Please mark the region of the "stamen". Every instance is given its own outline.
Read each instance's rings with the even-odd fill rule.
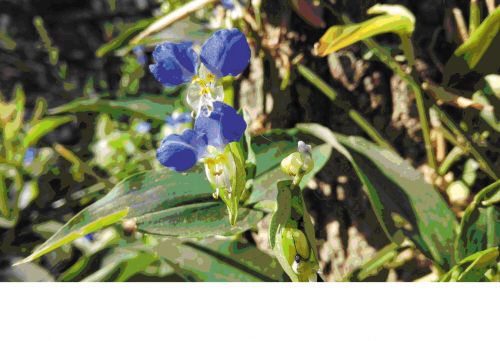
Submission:
[[[215,80],[216,76],[212,74],[208,73],[206,76],[207,82],[213,82]]]
[[[219,175],[216,175],[216,190],[215,195],[218,199],[219,195]]]

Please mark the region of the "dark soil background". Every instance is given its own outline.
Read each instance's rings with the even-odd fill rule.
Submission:
[[[314,1],[298,1],[309,4],[312,15],[298,15],[291,2],[268,0],[262,3],[263,20],[272,28],[281,28],[280,42],[285,42],[289,49],[290,60],[303,52],[303,64],[310,68],[338,92],[340,101],[333,103],[292,68],[290,85],[282,91],[277,62],[281,49],[267,46],[264,38],[251,33],[265,54],[263,69],[264,76],[263,93],[271,95],[274,105],[256,113],[255,119],[268,128],[290,128],[300,122],[317,122],[341,134],[368,137],[347,114],[350,107],[360,112],[402,156],[418,168],[427,161],[422,136],[417,124],[405,126],[393,121],[394,102],[391,87],[392,71],[382,63],[372,60],[363,62],[359,75],[347,56],[340,58],[345,74],[345,79],[334,78],[326,59],[311,56],[313,46],[330,26],[340,24],[339,15],[345,15],[355,23],[368,19],[366,10],[377,3],[404,5],[416,16],[416,27],[413,40],[420,74],[438,84],[442,81],[441,69],[460,43],[451,8],[458,7],[468,22],[470,0],[377,1],[365,0],[321,1],[321,7]],[[108,0],[0,0],[0,25],[18,45],[11,51],[0,48],[0,91],[8,101],[16,84],[21,84],[26,94],[26,113],[31,116],[37,97],[45,97],[50,109],[80,97],[89,78],[93,77],[96,93],[117,93],[123,60],[111,54],[98,59],[94,52],[118,33],[107,35],[104,28],[108,23],[131,22],[151,17],[160,4],[153,0],[116,0],[116,11],[109,10]],[[328,280],[336,280],[389,243],[351,166],[340,154],[334,154],[330,161],[331,165],[316,176],[317,181],[309,185],[304,194],[311,213],[316,221],[317,237],[322,243],[320,257]],[[49,173],[39,178],[40,196],[22,214],[16,229],[0,229],[0,268],[7,268],[15,257],[26,257],[41,238],[30,232],[30,226],[49,220],[64,222],[63,216],[76,214],[85,207],[76,203],[55,209],[52,203],[94,183],[90,178],[78,184],[69,176],[59,176]],[[52,146],[57,141],[86,161],[92,157],[88,147],[93,135],[95,113],[78,116],[78,121],[65,124],[42,139],[36,147]],[[412,281],[431,273],[430,265],[421,255],[411,254],[404,266],[372,278],[379,281],[392,280]],[[59,49],[59,64],[66,63],[72,89],[64,86],[58,77],[59,67],[52,65],[34,23],[35,16],[40,16],[54,46]],[[163,88],[147,70],[137,94],[162,94]],[[399,37],[386,33],[375,38],[379,44],[398,50]],[[54,276],[75,262],[80,255],[76,252],[72,258],[52,268],[48,259],[46,265]],[[360,42],[343,50],[360,62],[365,47]],[[247,234],[248,238],[266,249],[265,238],[260,234]],[[490,182],[480,174],[474,188],[482,188]],[[463,114],[459,110],[448,108],[458,122]],[[465,93],[474,90],[466,83],[456,85]],[[414,105],[408,101],[411,118],[418,119]],[[70,165],[58,160],[61,171],[69,172]],[[459,175],[463,166],[458,164],[451,169]],[[241,79],[235,83],[235,89],[241,92]],[[151,64],[151,50],[145,50]],[[236,98],[236,108],[244,101]],[[242,78],[248,78],[251,71],[246,71]],[[428,49],[434,39],[433,50]]]

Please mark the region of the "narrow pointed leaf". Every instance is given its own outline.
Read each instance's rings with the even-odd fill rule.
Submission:
[[[31,146],[35,146],[38,140],[61,125],[68,122],[74,119],[71,117],[59,117],[57,118],[45,118],[37,123],[32,127],[30,129],[23,140],[23,148],[26,149]]]
[[[315,48],[315,54],[322,57],[360,41],[376,35],[392,32],[396,33],[400,35],[411,36],[415,28],[415,18],[413,14],[403,6],[397,5],[385,5],[377,4],[368,10],[367,14],[383,14],[358,24],[353,24],[338,26],[334,26],[328,29],[326,33],[321,37]]]
[[[168,117],[167,113],[173,112],[174,108],[173,103],[169,101],[162,96],[144,96],[137,99],[127,99],[118,101],[102,99],[98,97],[90,99],[78,99],[64,105],[49,110],[49,115],[54,115],[69,112],[69,113],[86,112],[90,111],[105,112],[109,114],[117,113],[132,114],[138,114],[144,116],[142,117],[163,121]]]
[[[50,238],[32,254],[28,257],[13,265],[19,265],[33,260],[51,251],[76,239],[85,235],[96,231],[119,221],[125,217],[130,209],[127,208],[120,211],[100,218],[89,222],[85,224],[81,224],[76,228],[71,228],[69,224],[73,221],[78,221],[82,218],[81,214],[76,215],[72,220]]]
[[[410,238],[423,253],[447,271],[456,264],[454,248],[458,224],[453,214],[441,197],[432,186],[425,182],[422,174],[416,170],[406,161],[392,151],[375,145],[359,137],[348,137],[333,133],[328,129],[317,124],[305,124],[298,127],[311,133],[315,133],[329,143],[347,158],[353,165],[362,182],[366,186],[369,199],[380,223],[391,240],[400,244],[395,238],[398,231],[402,231],[404,235]],[[394,220],[395,214],[410,223],[410,229],[402,229],[397,227]]]

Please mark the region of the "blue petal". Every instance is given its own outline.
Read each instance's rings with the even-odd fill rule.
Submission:
[[[181,114],[175,118],[172,116],[168,116],[165,121],[165,123],[173,127],[174,127],[180,124],[188,123],[194,120],[193,119],[193,118],[189,112],[187,112],[182,114]]]
[[[142,122],[135,126],[134,131],[139,134],[145,134],[151,130],[151,124],[147,122]]]
[[[221,2],[223,6],[227,9],[231,10],[235,7],[234,6],[233,0],[222,0]]]
[[[24,157],[24,161],[23,159],[24,164],[29,165],[34,161],[35,154],[36,152],[35,148],[31,147],[29,147],[26,151]]]
[[[234,108],[221,102],[213,102],[213,110],[208,118],[206,115],[207,111],[204,107],[195,122],[194,129],[196,131],[207,136],[209,145],[219,148],[224,146],[232,142],[239,141],[243,134],[247,126],[246,122],[242,116],[238,114]]]
[[[145,65],[147,62],[147,56],[145,55],[141,55],[137,57],[137,60],[140,65]]]
[[[135,54],[140,54],[144,53],[144,45],[138,45],[136,46],[132,49]]]
[[[172,43],[168,42],[161,45],[158,45],[153,53],[153,56],[157,64],[153,64],[149,66],[156,79],[166,86],[174,87],[180,84],[189,82],[193,76],[197,74],[199,63],[198,54],[191,48],[192,43],[188,42],[178,43]]]
[[[177,134],[172,134],[168,136],[162,141],[161,145],[157,150],[156,157],[161,164],[176,171],[185,171],[195,165],[198,159],[202,156],[206,149],[207,145],[207,136],[198,133],[191,129],[185,129],[181,135]]]
[[[225,29],[215,32],[204,44],[201,49],[200,54],[201,60],[210,71],[218,77],[222,77],[230,75],[235,76],[239,74],[248,66],[250,58],[250,48],[244,34],[234,27],[232,30]]]

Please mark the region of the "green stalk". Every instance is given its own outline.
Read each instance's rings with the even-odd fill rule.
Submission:
[[[297,64],[298,71],[309,81],[325,94],[330,100],[335,101],[337,97],[337,93],[328,85],[311,70],[303,65],[301,64]]]
[[[401,46],[408,62],[408,67],[413,68],[415,64],[414,50],[413,45],[411,40],[411,36],[404,35],[400,35],[400,38],[402,42]]]
[[[452,164],[456,162],[462,155],[466,154],[466,153],[461,147],[455,146],[447,155],[445,159],[440,166],[438,171],[439,175],[444,176],[448,171]]]
[[[428,158],[429,166],[437,172],[437,165],[434,154],[432,151],[432,147],[431,143],[430,134],[429,124],[428,124],[426,111],[424,105],[422,94],[418,85],[414,81],[410,83],[413,90],[414,94],[422,130],[424,138],[426,152]]]
[[[360,127],[380,146],[389,149],[395,153],[398,154],[387,141],[386,142],[383,138],[375,128],[371,126],[369,122],[362,117],[359,113],[354,110],[350,110],[349,115],[358,125]]]
[[[456,135],[461,137],[472,154],[480,164],[482,169],[490,176],[495,180],[500,179],[500,174],[494,171],[495,167],[488,162],[479,152],[473,145],[473,144],[469,137],[461,133],[461,131],[447,115],[445,112],[440,109],[437,105],[433,105],[432,107],[436,112],[443,123]]]
[[[471,36],[480,24],[481,18],[480,8],[478,5],[478,0],[471,0],[470,9],[469,31],[469,36]]]
[[[350,117],[357,123],[359,127],[363,129],[379,146],[385,147],[389,149],[397,154],[397,153],[391,146],[388,142],[384,140],[382,136],[378,133],[376,129],[371,126],[361,115],[354,110],[350,109],[349,112]],[[333,101],[335,101],[337,94],[334,89],[333,89],[320,78],[311,70],[301,64],[296,64],[299,72],[310,82],[314,85]]]

